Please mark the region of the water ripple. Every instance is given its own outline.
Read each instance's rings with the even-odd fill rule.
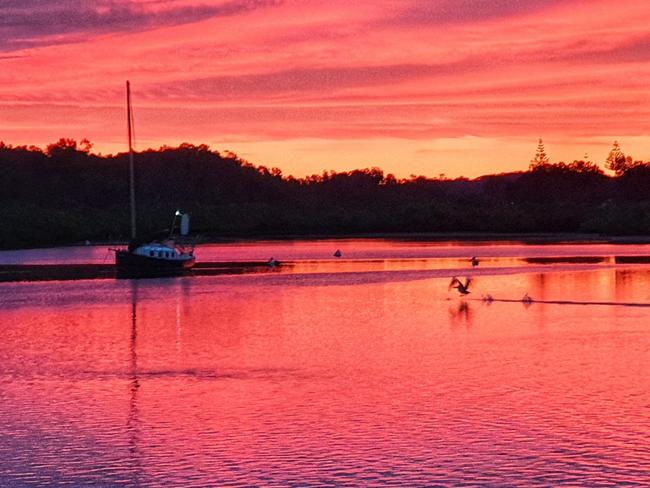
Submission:
[[[553,302],[566,295],[579,302],[650,302],[647,271],[601,267],[568,271],[476,275],[476,295],[484,290],[513,300],[487,304],[450,295],[443,272],[416,279],[394,280],[389,273],[288,277],[281,274],[168,282],[158,281],[90,286],[71,283],[6,288],[3,303],[21,303],[2,308],[3,339],[0,343],[0,486],[334,486],[641,486],[650,484],[650,333],[647,310],[633,307],[559,306]],[[528,307],[514,300],[527,292],[539,300]]]

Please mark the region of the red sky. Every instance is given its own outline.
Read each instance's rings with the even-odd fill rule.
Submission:
[[[45,145],[62,137],[89,138],[101,153],[125,150],[124,80],[132,80],[138,149],[182,142],[206,143],[216,150],[231,150],[254,163],[280,167],[286,173],[297,175],[375,166],[404,177],[411,174],[469,176],[527,168],[541,135],[552,161],[571,161],[587,153],[594,162],[604,161],[614,139],[620,140],[623,150],[637,159],[650,159],[650,5],[644,0],[277,0],[97,0],[7,0],[0,3],[0,140],[13,144]]]

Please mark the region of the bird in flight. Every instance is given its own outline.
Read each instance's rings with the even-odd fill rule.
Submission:
[[[476,256],[473,256],[470,260],[471,263],[474,267],[479,265],[479,261]]]
[[[465,278],[465,283],[462,283],[457,277],[453,277],[449,285],[449,290],[453,288],[458,290],[459,294],[466,295],[470,293],[468,289],[472,279],[468,277]]]

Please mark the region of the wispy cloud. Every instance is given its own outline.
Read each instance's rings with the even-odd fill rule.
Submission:
[[[440,25],[458,23],[472,23],[534,13],[562,3],[566,4],[568,0],[433,0],[425,1],[411,0],[402,4],[396,11],[391,21],[400,24],[420,25],[425,24]]]
[[[281,0],[233,0],[217,2],[189,4],[171,0],[160,0],[153,2],[130,0],[99,0],[91,2],[80,0],[7,0],[0,3],[0,49],[6,51],[67,42],[80,42],[92,35],[99,34],[140,31],[159,27],[196,22],[217,16],[232,16],[256,9],[279,4]]]
[[[232,76],[220,76],[168,83],[160,87],[161,91],[190,101],[194,99],[226,101],[236,99],[250,100],[255,97],[261,103],[268,103],[279,97],[287,97],[294,102],[300,100],[305,96],[313,100],[316,93],[319,99],[328,98],[324,93],[334,94],[352,88],[369,89],[374,86],[388,86],[408,80],[428,79],[436,76],[458,74],[481,68],[486,63],[478,58],[461,62],[455,62],[432,64],[402,64],[375,66],[352,66],[324,68],[304,68],[259,74],[255,73]]]

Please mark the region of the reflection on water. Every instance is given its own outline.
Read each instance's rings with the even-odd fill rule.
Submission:
[[[272,257],[282,262],[299,261],[307,266],[327,266],[340,261],[376,261],[378,266],[386,260],[393,262],[402,261],[407,267],[411,261],[438,259],[453,260],[453,265],[468,264],[470,256],[478,256],[482,267],[487,265],[506,266],[527,262],[531,264],[584,263],[615,263],[615,257],[633,257],[632,261],[638,260],[642,261],[650,255],[650,244],[623,245],[598,243],[586,244],[535,244],[515,242],[450,241],[446,242],[400,239],[332,239],[289,241],[255,241],[224,244],[206,244],[197,246],[196,253],[200,262],[265,261]],[[45,249],[0,251],[0,264],[111,263],[114,257],[106,245]],[[338,249],[342,251],[342,258],[333,258],[333,252]]]
[[[437,485],[546,486],[564,484],[586,486],[621,484],[646,485],[650,480],[650,352],[649,309],[619,305],[561,305],[550,301],[650,303],[650,271],[641,266],[624,267],[564,265],[545,273],[543,267],[524,265],[505,274],[476,273],[471,294],[464,298],[448,288],[450,270],[413,269],[367,272],[280,273],[149,280],[13,284],[1,286],[3,337],[0,348],[0,486],[61,484],[146,486]],[[527,307],[521,299],[527,292],[535,301]],[[491,303],[480,300],[487,293],[496,299]]]
[[[462,299],[450,306],[449,311],[452,325],[460,324],[464,324],[470,326],[473,312],[468,301]]]
[[[126,428],[129,438],[129,450],[131,454],[132,463],[130,467],[134,484],[139,485],[142,471],[140,462],[141,454],[139,448],[139,432],[138,391],[140,387],[138,373],[137,348],[137,323],[138,281],[132,279],[131,288],[131,305],[132,309],[131,313],[130,364],[131,374],[129,388],[129,410]]]

